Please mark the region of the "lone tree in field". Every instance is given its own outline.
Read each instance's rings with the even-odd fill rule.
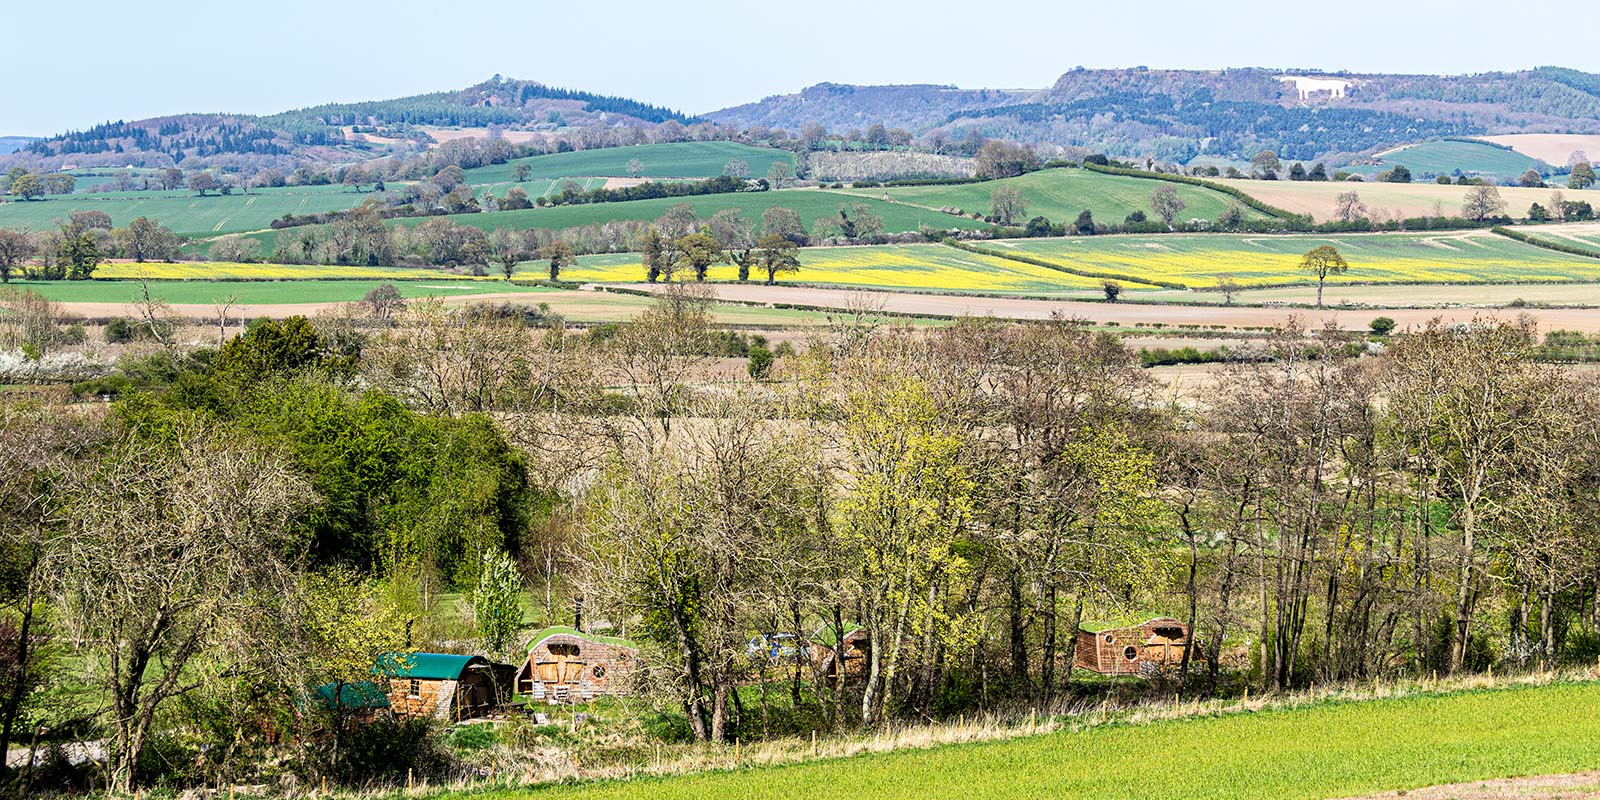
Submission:
[[[1160,216],[1170,231],[1177,216],[1186,206],[1174,187],[1169,185],[1163,185],[1155,188],[1151,195],[1151,206],[1153,211]]]
[[[1320,308],[1323,304],[1323,290],[1326,277],[1331,274],[1342,274],[1348,271],[1349,265],[1342,255],[1331,245],[1321,245],[1306,253],[1301,262],[1301,268],[1311,272],[1318,278],[1316,306]]]
[[[575,263],[576,255],[574,248],[565,241],[555,240],[546,245],[543,251],[543,255],[549,262],[549,276],[551,281],[557,281],[561,272]]]
[[[637,178],[642,170],[643,165],[641,160],[637,158],[632,158],[627,162],[626,167],[629,177]]]
[[[1469,188],[1463,200],[1462,215],[1468,219],[1479,222],[1489,218],[1505,215],[1506,205],[1496,187],[1487,185],[1480,185]]]
[[[1341,222],[1349,222],[1367,217],[1368,210],[1357,192],[1351,191],[1338,194],[1335,201],[1335,207],[1333,215],[1334,219]]]
[[[1221,274],[1215,277],[1217,289],[1224,296],[1224,305],[1232,305],[1238,292],[1242,291],[1242,286],[1232,274]]]
[[[757,243],[760,263],[767,273],[766,285],[774,285],[778,273],[799,272],[800,264],[797,254],[797,245],[789,239],[781,235],[773,233],[762,237]]]
[[[9,283],[12,273],[22,273],[26,260],[34,254],[35,250],[33,243],[25,233],[0,228],[0,283]]]
[[[1116,302],[1119,298],[1122,291],[1122,287],[1120,283],[1110,280],[1105,280],[1102,284],[1103,293],[1107,302]]]
[[[526,163],[519,163],[514,167],[513,174],[515,181],[520,182],[525,182],[531,176],[531,167]]]
[[[1015,220],[1022,218],[1026,212],[1026,198],[1021,189],[1013,186],[1005,186],[994,190],[991,194],[991,213],[1001,224],[1009,226],[1013,224]]]
[[[1572,166],[1568,182],[1568,187],[1574,189],[1588,189],[1596,183],[1596,172],[1588,161],[1579,161]]]
[[[372,314],[374,318],[382,322],[387,323],[395,313],[404,307],[405,303],[403,296],[392,283],[383,283],[369,291],[362,300]]]
[[[728,177],[739,178],[747,178],[751,172],[748,163],[738,158],[730,158],[724,166],[723,175]]]
[[[219,185],[217,179],[208,172],[198,172],[189,177],[187,184],[189,189],[195,191],[202,197],[206,196],[206,192],[218,189]]]
[[[44,196],[44,185],[37,175],[29,173],[18,176],[12,181],[10,187],[11,194],[24,200],[33,200]]]

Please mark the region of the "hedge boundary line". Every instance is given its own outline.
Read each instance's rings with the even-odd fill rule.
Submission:
[[[1590,258],[1600,259],[1600,252],[1577,246],[1544,240],[1503,226],[1495,226],[1488,229],[1493,233],[1532,246],[1572,255]]]
[[[1106,174],[1165,181],[1204,188],[1230,196],[1247,206],[1266,215],[1282,220],[1292,222],[1304,220],[1308,221],[1305,217],[1261,201],[1235,187],[1191,176],[1176,175],[1084,162],[1083,169]]]
[[[1075,269],[1034,257],[1026,256],[1000,250],[994,250],[946,238],[943,243],[956,249],[976,254],[990,256],[1041,267],[1078,276],[1106,280],[1114,280],[1160,288],[1187,290],[1191,288],[1181,284],[1136,277],[1120,273],[1102,272]]]

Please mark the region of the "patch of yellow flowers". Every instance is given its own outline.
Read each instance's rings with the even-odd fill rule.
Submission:
[[[966,252],[935,244],[916,244],[827,248],[804,248],[799,251],[801,266],[799,272],[779,274],[779,280],[786,283],[983,292],[1047,292],[1090,289],[1099,290],[1100,280],[996,257]],[[562,277],[567,280],[603,283],[638,282],[644,280],[645,270],[638,254],[579,258],[579,264],[563,272]],[[729,281],[737,279],[737,266],[721,263],[708,270],[708,280]],[[749,274],[752,281],[765,281],[765,273],[756,265]]]

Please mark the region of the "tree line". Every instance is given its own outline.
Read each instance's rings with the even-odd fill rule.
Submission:
[[[817,728],[850,730],[1020,705],[1046,707],[1092,692],[1073,668],[1075,634],[1097,619],[1164,614],[1193,627],[1181,664],[1155,681],[1194,695],[1590,661],[1600,654],[1599,425],[1591,376],[1540,361],[1535,329],[1527,320],[1434,323],[1377,340],[1290,322],[1218,372],[1203,396],[1173,396],[1117,337],[1066,318],[1027,324],[968,318],[931,331],[888,325],[866,307],[838,313],[806,346],[735,379],[714,367],[731,346],[697,286],[675,284],[649,309],[625,323],[572,331],[555,319],[423,303],[255,325],[213,349],[163,344],[119,364],[118,398],[105,414],[75,414],[12,400],[0,407],[4,557],[7,735],[49,716],[67,655],[94,665],[86,723],[108,732],[108,784],[137,785],[159,740],[163,762],[210,783],[254,774],[273,752],[307,775],[334,774],[343,757],[312,731],[334,724],[302,700],[318,684],[365,679],[376,653],[408,647],[454,647],[505,658],[519,626],[504,619],[505,592],[528,592],[538,617],[628,635],[646,650],[640,690],[695,739],[729,741]],[[862,670],[849,681],[798,661],[752,656],[751,637],[841,643],[859,625]],[[466,637],[429,610],[451,589],[482,597]],[[767,686],[812,715],[773,720],[766,711]],[[263,728],[300,733],[274,746]],[[760,708],[741,687],[763,686]]]

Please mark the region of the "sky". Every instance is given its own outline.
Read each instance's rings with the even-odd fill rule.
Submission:
[[[636,99],[697,114],[820,83],[949,83],[966,88],[1043,88],[1073,66],[1199,68],[1251,66],[1372,72],[1465,73],[1553,64],[1600,73],[1600,49],[1584,44],[1600,40],[1600,18],[1572,0],[1527,0],[1511,5],[1473,0],[1343,0],[1337,3],[1285,3],[1280,0],[1148,0],[1088,3],[1077,0],[1015,0],[1005,3],[940,0],[811,0],[805,3],[631,0],[440,2],[436,0],[262,0],[246,3],[205,0],[78,0],[68,4],[8,1],[0,5],[0,26],[9,32],[0,74],[0,135],[46,135],[114,119],[128,120],[181,112],[269,113],[323,103],[387,98],[463,87],[500,75]]]

